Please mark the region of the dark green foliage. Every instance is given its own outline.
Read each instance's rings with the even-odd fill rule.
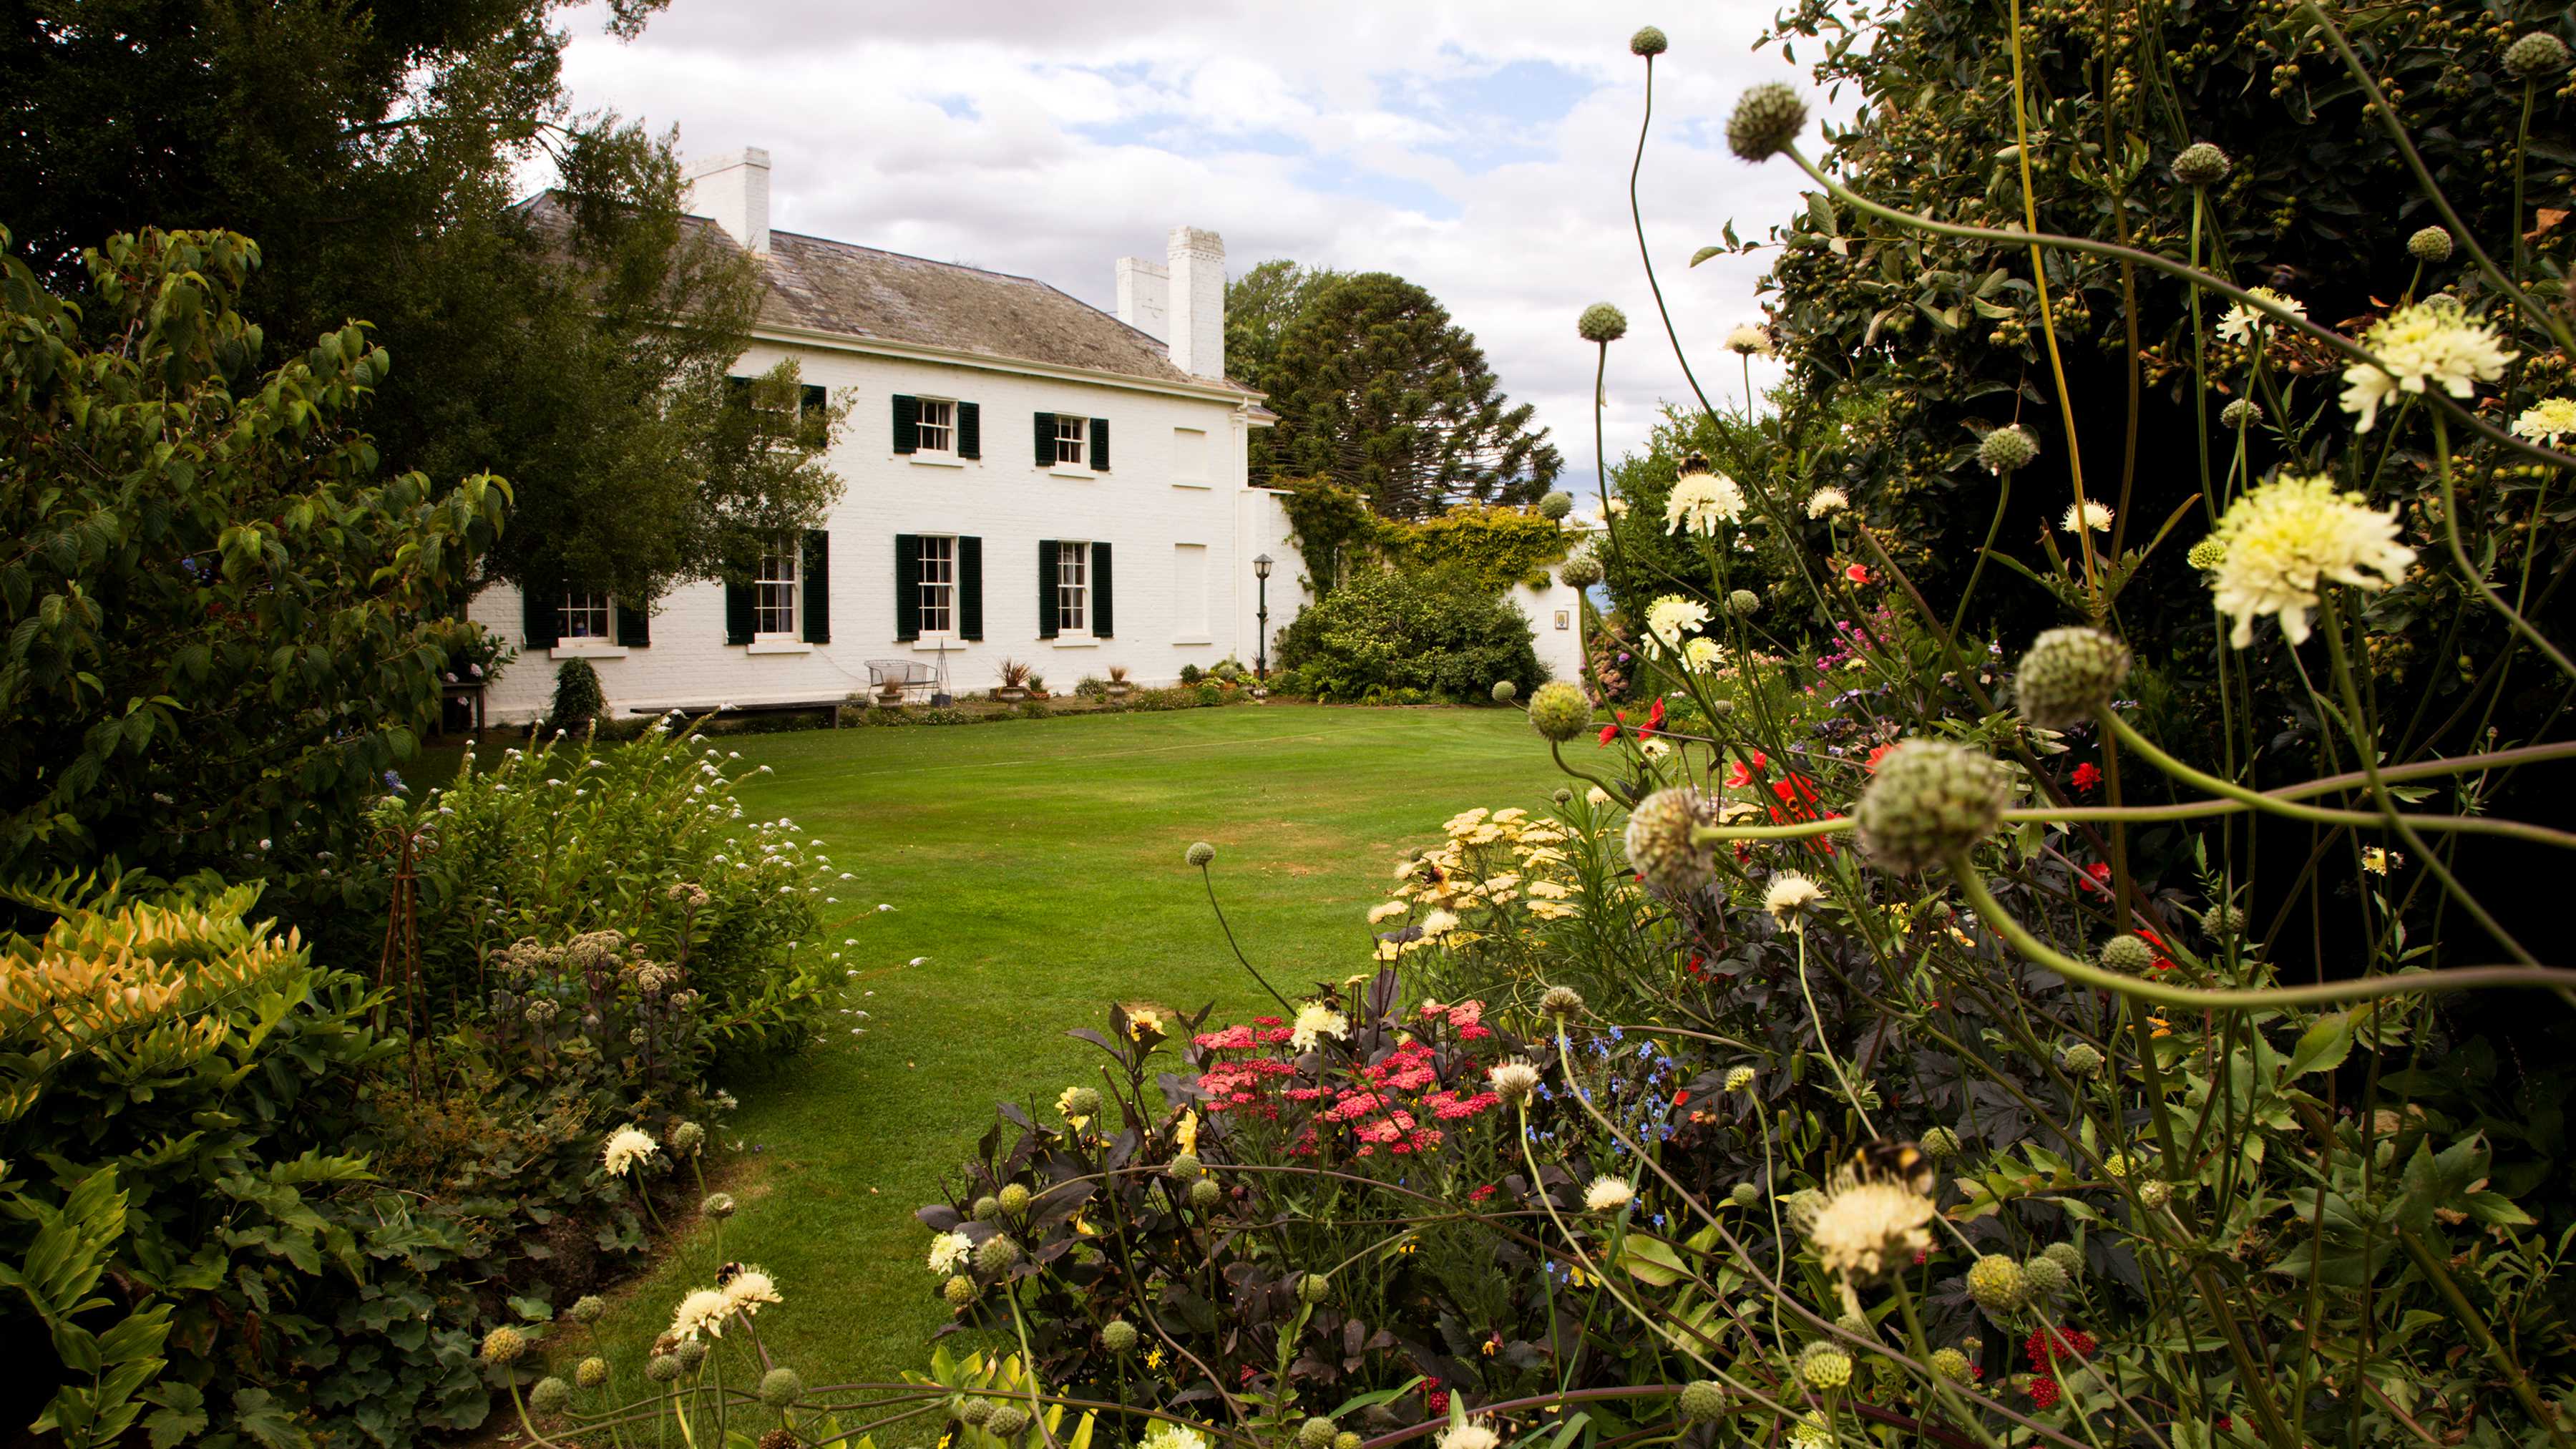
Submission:
[[[1322,476],[1362,494],[1375,510],[1392,518],[1424,518],[1460,501],[1532,503],[1548,489],[1563,465],[1544,428],[1532,428],[1533,407],[1508,403],[1476,342],[1427,291],[1389,273],[1362,273],[1334,278],[1309,298],[1279,339],[1268,404],[1282,417],[1254,464],[1254,482],[1278,474]]]
[[[252,360],[273,367],[353,318],[374,323],[402,364],[367,415],[381,452],[442,479],[491,470],[515,480],[523,522],[485,560],[485,574],[551,591],[569,581],[643,600],[734,561],[736,529],[802,527],[828,502],[832,484],[808,456],[815,432],[745,415],[728,380],[758,298],[755,271],[742,253],[679,221],[680,177],[669,143],[612,114],[573,116],[562,90],[560,0],[203,9],[153,0],[21,6],[0,47],[0,93],[11,97],[11,125],[0,129],[0,186],[20,241],[42,275],[97,302],[78,249],[146,225],[230,229],[256,238],[270,257],[242,305],[269,324]],[[560,180],[550,204],[513,207],[522,167],[544,161]],[[616,34],[633,35],[659,0],[619,0],[608,17]],[[785,449],[747,445],[775,435]]]
[[[1463,702],[1487,701],[1494,681],[1509,679],[1525,693],[1548,677],[1536,657],[1527,620],[1502,597],[1453,572],[1378,570],[1348,578],[1333,594],[1307,607],[1279,636],[1276,654],[1282,668],[1296,670],[1316,696],[1349,703],[1411,689],[1435,698]]]
[[[0,535],[12,541],[0,564],[0,879],[114,858],[173,878],[199,868],[302,879],[322,853],[356,854],[355,817],[434,720],[450,658],[490,659],[472,627],[450,623],[479,555],[498,534],[510,490],[489,475],[439,482],[416,470],[378,478],[379,449],[356,419],[392,361],[360,326],[335,328],[269,367],[265,334],[235,306],[261,255],[249,240],[227,232],[116,236],[86,260],[85,317],[50,293],[22,262],[0,260]]]
[[[587,659],[576,657],[564,661],[558,666],[548,724],[551,729],[577,734],[585,733],[597,721],[604,704],[602,686],[595,669]]]
[[[1229,375],[1265,393],[1280,391],[1277,367],[1282,337],[1320,293],[1346,274],[1329,269],[1303,266],[1287,259],[1272,259],[1256,265],[1227,284],[1225,303],[1225,356]],[[1268,446],[1264,437],[1256,432],[1251,441],[1256,453],[1255,476],[1260,476],[1259,453]]]

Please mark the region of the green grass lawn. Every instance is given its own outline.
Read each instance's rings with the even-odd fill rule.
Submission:
[[[1563,779],[1517,710],[1367,710],[1275,705],[934,728],[863,729],[738,739],[744,763],[773,767],[744,791],[747,811],[789,817],[858,879],[841,883],[827,940],[845,955],[849,1003],[873,1013],[863,1038],[837,1015],[827,1044],[769,1071],[725,1083],[744,1103],[733,1124],[750,1148],[730,1183],[742,1208],[725,1232],[725,1255],[769,1269],[786,1299],[758,1320],[770,1351],[817,1383],[891,1379],[926,1362],[925,1336],[947,1317],[923,1263],[929,1235],[912,1216],[1008,1098],[1048,1104],[1065,1085],[1096,1079],[1097,1050],[1065,1038],[1071,1027],[1104,1028],[1107,1002],[1137,997],[1249,1016],[1258,993],[1232,959],[1184,850],[1195,839],[1217,846],[1216,888],[1248,955],[1285,990],[1369,966],[1367,907],[1382,898],[1397,851],[1430,843],[1447,817],[1469,806],[1541,805]],[[633,1366],[683,1290],[711,1277],[711,1251],[702,1233],[623,1294],[603,1327]]]

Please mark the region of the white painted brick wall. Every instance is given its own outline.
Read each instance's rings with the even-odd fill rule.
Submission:
[[[760,653],[726,642],[722,585],[689,584],[659,603],[647,648],[577,647],[594,662],[612,711],[838,699],[866,689],[869,659],[941,660],[936,651],[895,639],[894,538],[901,533],[955,533],[983,538],[984,641],[956,645],[944,655],[952,691],[961,697],[990,690],[1003,657],[1031,662],[1057,692],[1122,662],[1140,684],[1172,683],[1184,664],[1255,658],[1253,555],[1266,551],[1278,560],[1269,588],[1273,634],[1302,606],[1301,564],[1274,494],[1244,487],[1246,422],[1228,403],[962,366],[763,342],[746,353],[740,371],[760,374],[792,351],[805,379],[854,404],[830,463],[846,486],[829,516],[831,642],[800,653]],[[1038,638],[1037,543],[1046,538],[1112,543],[1114,638],[1094,642]],[[892,451],[891,397],[899,393],[980,403],[983,458],[944,466]],[[540,717],[550,702],[557,656],[526,653],[517,590],[496,584],[477,598],[471,616],[522,649],[487,700],[494,721],[523,722]],[[1112,471],[1064,473],[1035,467],[1033,421],[1039,411],[1109,418]],[[1184,637],[1174,584],[1176,543],[1205,545],[1207,633]],[[1206,432],[1204,479],[1176,477],[1176,428]]]

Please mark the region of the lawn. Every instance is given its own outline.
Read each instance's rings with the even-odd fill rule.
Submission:
[[[922,1261],[929,1235],[912,1217],[987,1124],[999,1097],[1048,1105],[1065,1085],[1096,1078],[1097,1050],[1065,1038],[1071,1027],[1101,1027],[1109,1000],[1139,998],[1250,1015],[1257,992],[1230,956],[1185,847],[1201,838],[1216,845],[1215,886],[1246,951],[1284,990],[1368,966],[1366,908],[1381,897],[1398,851],[1436,840],[1442,821],[1468,806],[1540,805],[1563,780],[1517,710],[1372,710],[1276,705],[933,728],[864,729],[740,739],[743,763],[771,766],[744,794],[748,810],[785,815],[823,841],[844,881],[828,938],[847,969],[848,1002],[873,1014],[861,1038],[838,1016],[829,1043],[773,1070],[724,1083],[744,1101],[734,1123],[750,1150],[730,1182],[742,1208],[725,1232],[725,1256],[768,1268],[786,1300],[759,1319],[764,1343],[813,1382],[891,1379],[926,1360],[925,1337],[947,1317]],[[682,1291],[710,1276],[713,1254],[701,1234],[618,1299],[606,1328],[627,1364],[635,1364]]]

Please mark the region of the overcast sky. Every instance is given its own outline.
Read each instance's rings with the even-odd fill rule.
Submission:
[[[1400,274],[1428,288],[1480,340],[1510,397],[1535,403],[1583,493],[1590,491],[1592,349],[1573,334],[1582,307],[1606,299],[1630,314],[1632,334],[1611,350],[1606,421],[1610,457],[1641,444],[1659,401],[1688,396],[1642,274],[1625,199],[1644,71],[1625,43],[1638,24],[1662,25],[1673,46],[1656,64],[1655,114],[1643,185],[1647,232],[1667,298],[1702,382],[1741,395],[1741,373],[1719,344],[1732,325],[1758,316],[1754,287],[1766,254],[1685,265],[1730,219],[1751,240],[1796,206],[1802,179],[1785,161],[1749,167],[1724,151],[1723,120],[1737,93],[1758,80],[1807,81],[1776,49],[1752,51],[1773,0],[1583,5],[1554,0],[1304,0],[1295,4],[986,0],[904,5],[675,0],[635,42],[602,35],[597,15],[574,14],[565,69],[575,105],[679,127],[684,152],[762,146],[773,154],[773,227],[1037,277],[1103,308],[1114,308],[1113,259],[1126,254],[1161,259],[1168,227],[1186,223],[1222,233],[1232,274],[1268,258]]]

